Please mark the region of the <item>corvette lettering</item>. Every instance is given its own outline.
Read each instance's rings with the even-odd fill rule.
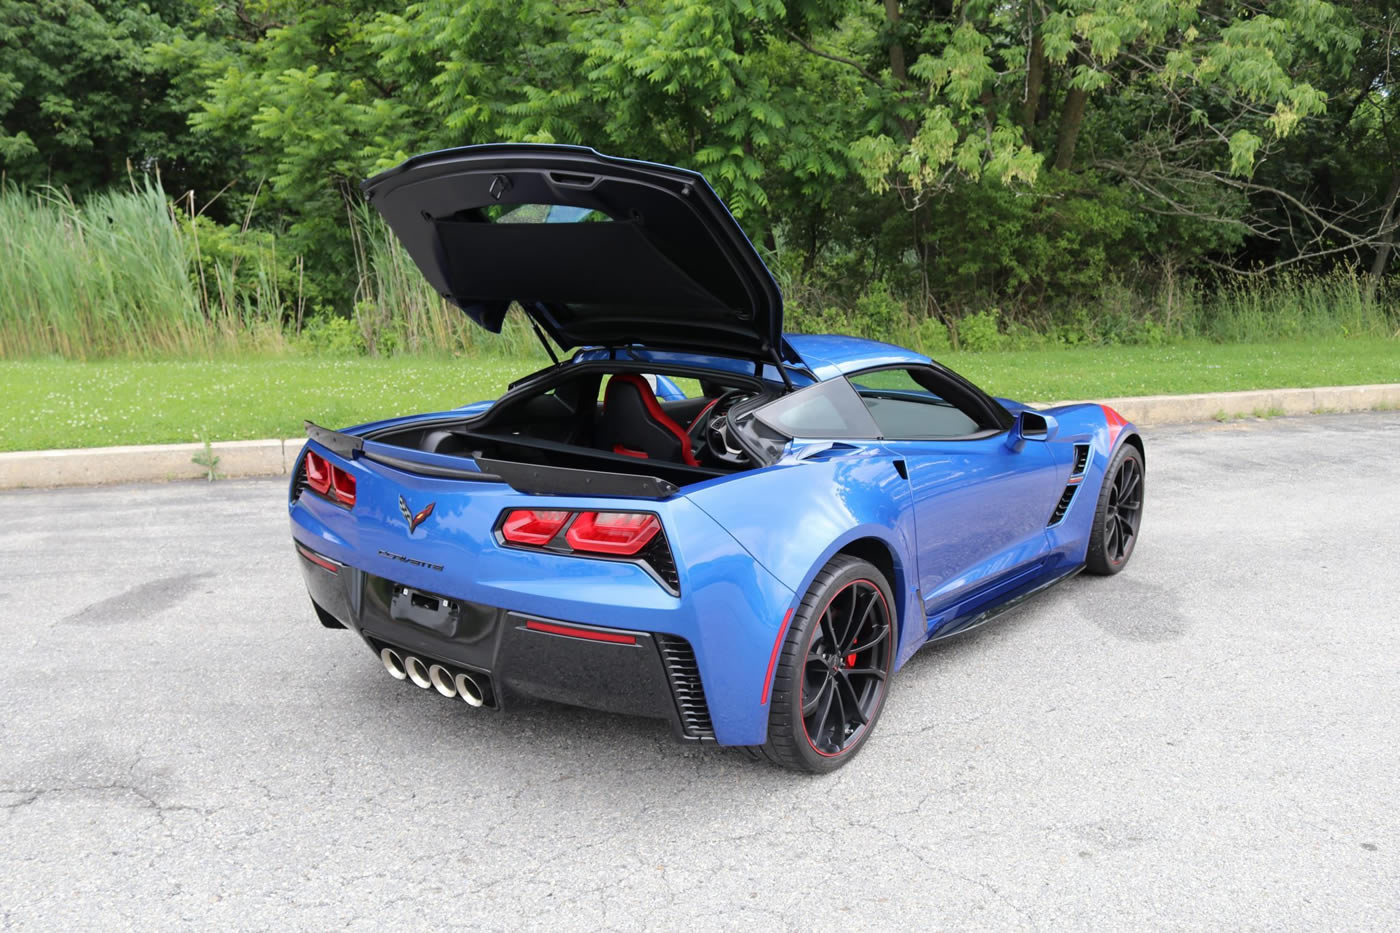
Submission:
[[[444,569],[442,565],[419,560],[382,549],[377,551],[379,556],[398,561],[409,565],[441,572]]]

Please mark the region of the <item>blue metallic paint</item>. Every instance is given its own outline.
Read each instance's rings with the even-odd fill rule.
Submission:
[[[832,556],[858,542],[884,548],[895,573],[891,582],[900,627],[896,668],[929,640],[956,629],[987,610],[1082,567],[1095,505],[1111,455],[1111,430],[1099,405],[1079,404],[1047,410],[1057,423],[1053,438],[1008,450],[1005,433],[975,441],[792,442],[779,463],[684,488],[666,501],[550,496],[549,508],[637,508],[658,513],[673,549],[681,583],[681,597],[669,596],[647,573],[633,564],[502,548],[491,535],[496,519],[508,507],[539,507],[542,498],[518,493],[502,484],[427,477],[359,459],[347,460],[310,441],[307,445],[357,477],[358,499],[353,514],[310,495],[292,499],[290,510],[295,539],[350,566],[449,596],[555,619],[680,635],[693,645],[720,744],[760,744],[766,736],[768,706],[761,703],[770,657],[784,619]],[[920,354],[859,338],[790,335],[786,341],[820,381],[877,365],[928,363]],[[638,349],[638,359],[753,374],[753,363],[695,354]],[[1092,454],[1065,518],[1045,527],[1069,476],[1075,443],[1089,443]],[[399,512],[398,495],[413,503],[436,501],[432,520],[411,535]],[[420,462],[464,463],[462,458],[385,448]],[[439,572],[380,556],[381,549],[444,567]],[[378,422],[348,432],[443,417],[438,413]],[[1137,434],[1129,423],[1115,437],[1120,446]],[[584,350],[574,360],[597,359],[607,351]],[[484,401],[457,411],[475,414],[492,404]],[[1010,400],[998,400],[1012,412],[1028,407]],[[779,378],[770,364],[764,378]]]

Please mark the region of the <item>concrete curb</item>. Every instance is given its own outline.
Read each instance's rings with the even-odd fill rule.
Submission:
[[[1400,383],[1375,385],[1253,390],[1233,392],[1113,398],[1094,400],[1111,406],[1131,422],[1143,427],[1255,416],[1291,415],[1400,408]],[[0,489],[89,485],[207,478],[207,470],[192,461],[204,452],[203,444],[170,444],[0,453]],[[305,439],[295,438],[211,443],[211,452],[218,460],[216,471],[220,477],[233,478],[288,474]]]
[[[1400,408],[1400,384],[1376,384],[1372,385],[1252,390],[1232,392],[1127,397],[1093,400],[1113,407],[1126,419],[1140,426],[1188,423],[1249,417],[1265,417]]]
[[[0,489],[89,485],[208,478],[208,470],[193,461],[206,450],[202,443],[188,443],[18,452],[0,452]],[[212,443],[209,450],[216,459],[215,473],[222,478],[285,475],[289,471],[305,439],[269,439]]]

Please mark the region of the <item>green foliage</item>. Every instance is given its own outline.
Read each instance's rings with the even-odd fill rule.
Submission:
[[[221,458],[213,453],[211,444],[208,438],[205,436],[201,438],[203,445],[203,450],[192,457],[191,462],[205,469],[207,481],[213,482],[224,477],[217,470]]]
[[[15,217],[31,243],[6,229],[14,296],[0,296],[0,353],[207,353],[222,346],[315,347],[376,355],[479,352],[478,340],[536,354],[534,337],[515,320],[500,340],[480,333],[433,293],[358,196],[358,181],[419,151],[500,140],[573,143],[703,170],[784,282],[791,328],[852,331],[939,349],[969,333],[1008,345],[1161,344],[1192,334],[1287,333],[1292,326],[1351,332],[1385,321],[1386,194],[1400,179],[1400,73],[1393,52],[1400,10],[1391,0],[1283,0],[1269,5],[1191,0],[1017,0],[1009,4],[866,0],[644,0],[599,4],[581,0],[348,0],[344,2],[161,0],[0,0],[0,171],[47,208]],[[151,174],[177,205],[178,235],[149,203],[128,241],[101,234],[84,198]],[[1379,267],[1353,279],[1366,315],[1302,307],[1286,296],[1318,293],[1353,307],[1333,285],[1348,262]],[[1228,273],[1295,269],[1254,312]],[[118,244],[148,237],[164,257],[140,264]],[[25,312],[55,322],[47,329],[16,326]],[[98,314],[99,294],[122,308]],[[104,262],[131,266],[104,279]]]
[[[318,315],[310,318],[304,324],[299,336],[298,343],[301,349],[313,356],[335,358],[365,355],[366,348],[363,336],[358,326],[350,319],[329,315]]]
[[[957,330],[959,345],[961,349],[973,352],[983,352],[1004,349],[1008,339],[999,330],[1000,309],[992,308],[969,315],[959,321]]]

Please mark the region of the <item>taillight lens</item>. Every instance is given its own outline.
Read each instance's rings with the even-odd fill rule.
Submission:
[[[334,496],[340,503],[349,508],[354,506],[356,499],[356,478],[338,466],[332,466],[331,475],[332,479],[331,486]]]
[[[321,495],[327,495],[332,482],[331,468],[325,459],[313,451],[309,451],[304,459],[307,484],[313,491]]]
[[[347,508],[353,508],[356,501],[357,479],[346,470],[330,463],[327,459],[313,451],[308,451],[303,460],[303,470],[306,486],[316,493]]]
[[[660,530],[660,523],[656,516],[648,513],[604,512],[581,512],[566,532],[565,539],[570,546],[579,551],[630,556],[641,550]]]
[[[501,534],[506,540],[516,544],[535,545],[544,545],[553,539],[572,513],[565,511],[541,510],[514,510],[509,513],[501,527]]]

